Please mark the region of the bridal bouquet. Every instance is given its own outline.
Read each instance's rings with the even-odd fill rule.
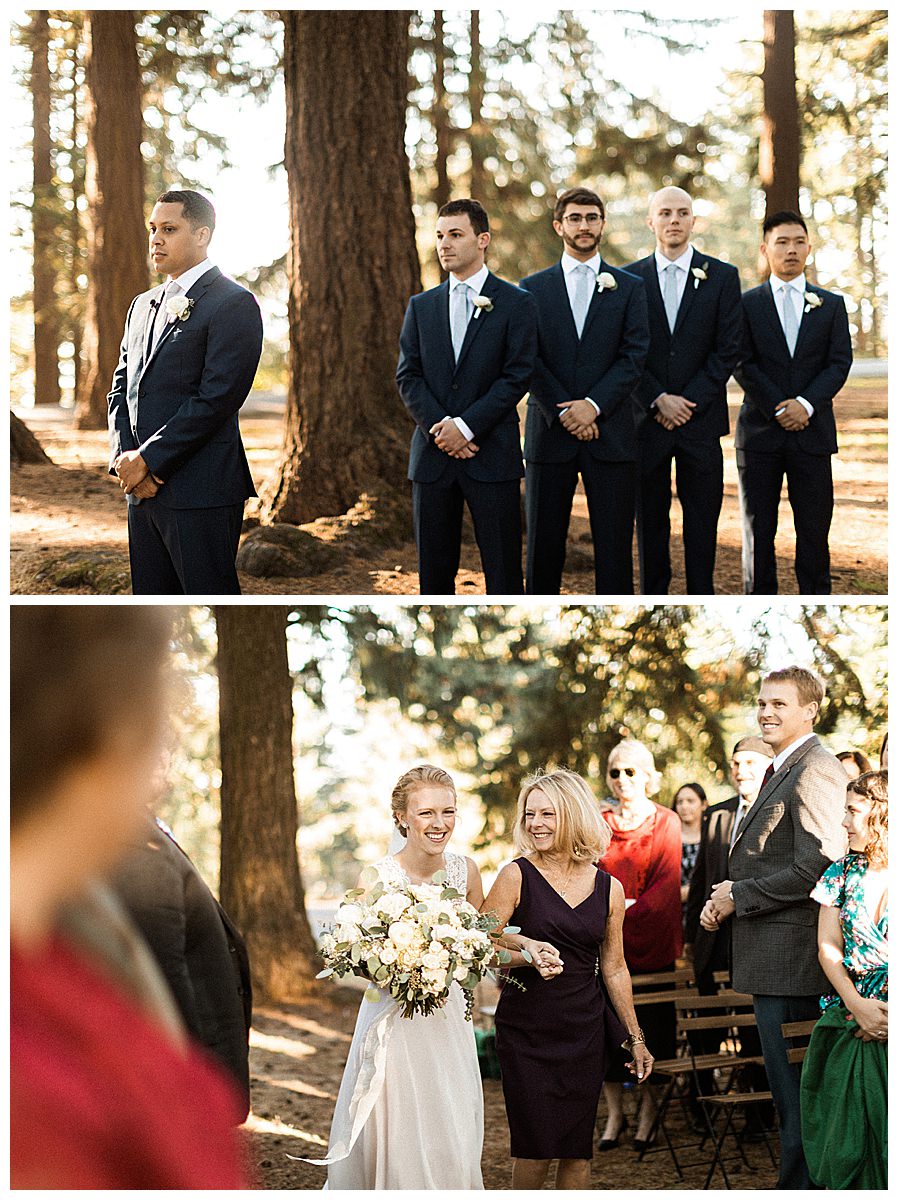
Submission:
[[[370,981],[364,998],[379,1001],[381,988],[396,999],[406,1019],[418,1014],[427,1016],[445,1004],[454,980],[464,990],[468,1020],[472,1017],[474,988],[483,977],[491,974],[489,967],[495,948],[490,936],[501,924],[493,914],[480,914],[455,888],[444,886],[445,871],[433,875],[434,884],[412,885],[400,890],[386,890],[379,879],[367,892],[363,888],[350,891],[337,911],[334,924],[322,935],[320,951],[326,965],[316,978],[356,975]],[[508,962],[510,954],[499,950],[499,962]]]

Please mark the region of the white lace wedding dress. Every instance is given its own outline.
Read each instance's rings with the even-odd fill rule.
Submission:
[[[427,1017],[401,1018],[397,1004],[386,992],[379,1003],[362,1002],[335,1109],[329,1142],[327,1189],[482,1189],[481,1158],[483,1135],[483,1096],[472,1024],[465,1019],[465,1001],[460,987],[454,983],[445,1007]],[[409,881],[395,858],[389,856],[375,865],[385,887],[402,888]],[[447,884],[465,894],[467,878],[466,858],[446,853]]]

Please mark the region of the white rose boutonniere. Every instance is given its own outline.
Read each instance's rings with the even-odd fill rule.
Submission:
[[[694,280],[693,286],[696,290],[700,283],[707,280],[708,277],[707,272],[710,264],[706,261],[701,267],[694,267],[690,270]]]
[[[815,293],[806,290],[805,295],[805,300],[804,313],[807,313],[813,309],[819,308],[822,304],[822,298]]]
[[[166,302],[166,311],[169,318],[175,320],[185,321],[189,319],[195,300],[183,294],[177,294],[168,298]]]
[[[602,272],[597,275],[596,284],[597,289],[600,294],[605,290],[613,291],[617,289],[617,282],[614,276],[608,272]]]
[[[482,312],[488,313],[493,311],[493,304],[490,298],[482,295],[476,295],[471,299],[474,306],[473,319],[478,319]]]

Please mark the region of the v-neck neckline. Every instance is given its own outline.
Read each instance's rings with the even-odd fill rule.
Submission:
[[[549,881],[536,865],[526,858],[525,859],[539,877],[561,902],[571,911],[575,911],[593,897],[598,881],[599,872],[596,868],[596,877],[592,888],[589,893],[582,901],[575,905],[570,904],[566,899]]]

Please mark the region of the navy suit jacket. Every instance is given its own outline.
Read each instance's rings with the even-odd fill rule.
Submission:
[[[457,364],[454,357],[450,330],[448,281],[410,298],[400,337],[400,352],[396,377],[401,396],[416,424],[410,450],[408,478],[417,483],[437,482],[451,464],[481,482],[502,482],[523,476],[517,405],[527,390],[535,352],[536,320],[531,299],[519,289],[489,273],[480,294],[492,301],[492,311],[482,310],[470,318]],[[471,460],[454,460],[437,447],[428,430],[447,416],[461,416],[471,430],[479,450]]]
[[[635,391],[650,342],[644,285],[636,276],[610,266],[602,261],[599,269],[615,277],[617,288],[594,291],[579,340],[560,263],[523,279],[520,286],[534,297],[538,318],[538,351],[530,388],[525,439],[525,456],[528,462],[559,463],[573,459],[581,446],[599,461],[635,461],[637,457]],[[582,442],[562,426],[558,404],[588,397],[600,407],[599,438]]]
[[[698,282],[690,275],[682,296],[673,333],[669,330],[654,254],[626,267],[645,281],[651,341],[638,393],[640,405],[639,432],[643,461],[661,456],[680,441],[691,444],[716,441],[729,432],[726,384],[740,356],[742,337],[741,292],[737,268],[696,250],[691,265],[705,270],[708,278]],[[663,392],[684,396],[696,405],[689,422],[670,432],[656,420],[650,404]]]
[[[846,381],[853,360],[846,307],[841,296],[807,283],[807,291],[820,297],[822,304],[803,313],[794,356],[790,357],[770,284],[766,283],[743,294],[744,344],[740,363],[734,373],[745,394],[737,424],[735,448],[770,453],[779,452],[790,438],[809,455],[827,456],[838,452],[833,400]],[[815,412],[804,430],[789,432],[783,429],[776,420],[775,409],[786,399],[801,395],[811,403]]]
[[[213,266],[187,291],[194,304],[187,318],[170,322],[156,338],[152,354],[146,359],[147,338],[153,307],[162,295],[164,283],[136,297],[129,309],[119,359],[108,398],[111,474],[116,456],[125,451],[138,449],[152,474],[165,482],[155,497],[159,503],[172,508],[205,508],[236,504],[256,494],[239,431],[238,412],[251,388],[262,349],[262,323],[258,305],[253,295]],[[157,330],[165,314],[157,315]],[[129,503],[140,503],[129,495]]]

